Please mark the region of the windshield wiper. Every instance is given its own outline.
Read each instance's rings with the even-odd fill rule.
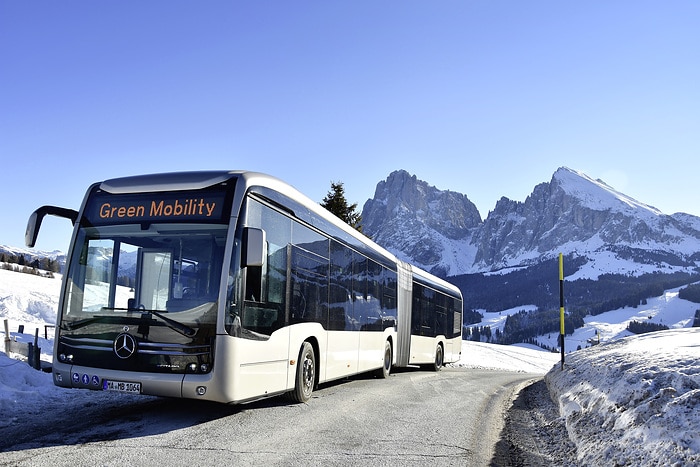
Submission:
[[[141,319],[140,317],[118,316],[111,315],[109,316],[103,316],[101,315],[69,322],[62,322],[60,328],[67,331],[78,329],[89,325],[95,323],[120,324],[138,324]]]
[[[146,320],[152,320],[151,315],[158,317],[165,325],[186,337],[194,337],[198,330],[165,316],[159,312],[154,310],[119,308],[111,308],[103,307],[102,311],[116,311],[139,312],[141,316],[121,316],[115,315],[105,316],[101,315],[70,322],[62,322],[61,329],[70,331],[84,327],[94,323],[123,324],[132,324],[136,325],[141,324]]]
[[[197,332],[197,330],[177,321],[172,319],[165,316],[159,312],[154,310],[144,310],[148,315],[152,314],[161,319],[168,327],[185,336],[186,337],[194,337]]]

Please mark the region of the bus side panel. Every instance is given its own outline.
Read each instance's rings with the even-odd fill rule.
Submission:
[[[324,380],[331,380],[340,378],[348,375],[357,373],[359,356],[358,349],[360,333],[356,331],[330,331],[327,333],[326,372]]]
[[[373,332],[366,332],[360,333],[360,350],[358,368],[358,372],[363,372],[380,368],[383,366],[384,360],[384,351],[386,338],[384,332],[375,331]]]
[[[413,335],[411,338],[410,359],[409,364],[429,364],[435,362],[435,354],[437,346],[441,340],[440,338]]]
[[[289,354],[290,331],[288,327],[273,332],[268,340],[255,340],[239,338],[233,338],[232,350],[234,354],[233,363],[220,361],[218,354],[216,364],[225,365],[225,371],[232,373],[231,381],[235,401],[240,401],[282,392],[288,389],[288,375],[290,371],[289,359],[297,357]]]
[[[460,336],[450,339],[445,342],[445,352],[444,363],[453,363],[459,361],[461,357],[461,346],[462,344]]]

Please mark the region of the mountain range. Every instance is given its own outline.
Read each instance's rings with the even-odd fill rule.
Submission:
[[[602,181],[592,179],[583,173],[562,167],[553,174],[550,182],[537,185],[523,203],[502,197],[484,220],[466,194],[440,190],[403,170],[395,171],[377,184],[374,197],[365,203],[361,214],[364,233],[402,259],[442,277],[460,287],[464,301],[465,338],[501,343],[530,342],[548,348],[557,346],[545,337],[559,334],[559,253],[564,254],[566,316],[565,327],[567,336],[598,329],[586,321],[612,310],[634,310],[633,316],[647,317],[648,324],[687,328],[700,321],[700,310],[693,313],[694,302],[686,302],[686,312],[670,321],[651,300],[668,297],[665,291],[676,290],[700,281],[700,218],[682,213],[667,215],[614,189]],[[22,256],[27,263],[49,257],[63,266],[66,257],[60,252],[43,252],[0,246],[0,254]]]
[[[562,166],[555,172],[550,182],[537,185],[523,203],[502,197],[483,221],[476,207],[464,194],[440,190],[403,170],[392,172],[387,179],[378,183],[374,197],[365,203],[362,212],[363,232],[402,259],[443,277],[482,273],[503,273],[537,265],[557,257],[560,253],[576,259],[577,271],[567,273],[567,279],[596,279],[602,274],[612,273],[636,276],[651,273],[697,273],[700,269],[700,217],[682,213],[667,215],[614,189],[601,180],[595,180],[580,172]]]
[[[635,306],[647,298],[660,295],[663,289],[680,286],[700,280],[700,217],[682,213],[667,215],[614,189],[601,180],[595,180],[581,172],[562,167],[553,174],[550,182],[538,184],[523,203],[502,197],[484,220],[466,194],[440,190],[403,170],[394,171],[376,186],[374,197],[366,201],[361,212],[364,233],[400,258],[453,282],[463,291],[465,309],[496,311],[521,306],[534,306],[543,310],[558,310],[558,256],[562,252],[567,286],[567,308],[577,310],[583,316],[623,306]],[[63,266],[66,257],[60,252],[43,252],[0,246],[0,253],[35,258],[50,257]]]

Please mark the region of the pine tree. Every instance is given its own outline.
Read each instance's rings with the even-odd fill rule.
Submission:
[[[361,220],[361,214],[356,212],[357,206],[357,202],[349,205],[345,197],[343,182],[331,182],[331,189],[321,203],[321,206],[337,216],[346,223],[360,232],[362,232]]]

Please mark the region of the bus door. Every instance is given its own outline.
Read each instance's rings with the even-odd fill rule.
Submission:
[[[288,246],[275,237],[284,229],[270,229],[246,228],[244,232],[244,254],[242,271],[245,285],[242,310],[240,318],[241,329],[237,336],[241,338],[236,344],[237,351],[236,360],[239,366],[241,379],[236,387],[240,398],[245,399],[256,395],[284,391],[287,387],[289,364],[289,331],[286,314],[286,292],[288,284]],[[260,214],[249,207],[249,217],[251,212]]]

